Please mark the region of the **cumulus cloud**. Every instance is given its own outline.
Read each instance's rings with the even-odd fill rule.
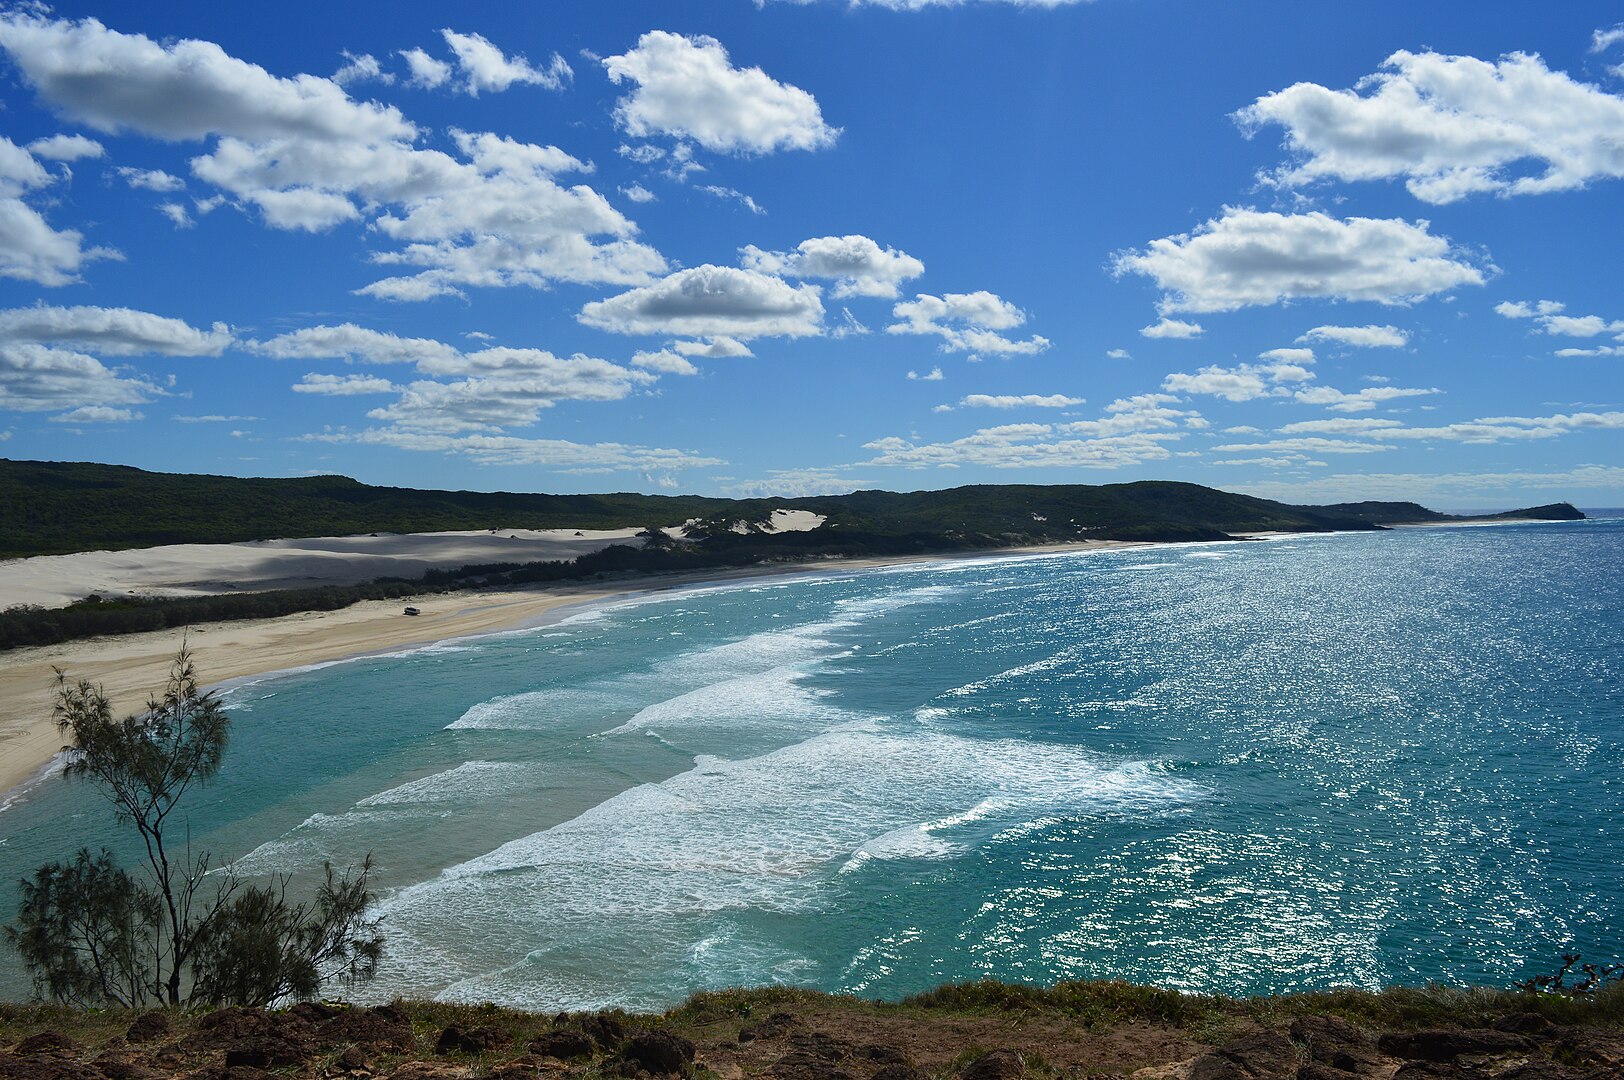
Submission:
[[[320,373],[311,373],[303,376],[301,382],[290,387],[294,392],[334,396],[350,396],[393,392],[400,389],[388,380],[380,377],[361,375],[336,375]]]
[[[1554,472],[1529,471],[1419,474],[1415,473],[1355,473],[1324,476],[1307,483],[1269,481],[1246,484],[1248,494],[1291,502],[1332,502],[1372,499],[1410,500],[1448,507],[1460,507],[1463,496],[1510,505],[1528,505],[1542,500],[1544,493],[1565,499],[1575,490],[1617,491],[1624,483],[1624,467],[1592,464]]]
[[[1600,53],[1619,43],[1624,41],[1624,24],[1619,24],[1609,28],[1599,28],[1593,31],[1591,48],[1591,53]]]
[[[463,78],[459,89],[475,97],[482,92],[502,92],[517,84],[539,85],[547,89],[560,90],[573,76],[573,71],[561,55],[554,53],[544,68],[533,67],[524,56],[509,56],[483,36],[476,33],[460,33],[443,28],[442,36],[455,55],[457,68]]]
[[[767,212],[753,197],[736,189],[719,185],[699,185],[696,190],[720,199],[735,201],[754,214],[763,215]]]
[[[285,79],[227,54],[214,44],[190,40],[163,46],[143,36],[118,33],[91,19],[73,23],[14,13],[0,18],[0,41],[26,79],[55,108],[103,131],[130,130],[166,139],[217,140],[211,150],[190,162],[195,176],[257,212],[273,228],[319,232],[350,221],[369,225],[369,234],[400,245],[373,254],[372,262],[416,271],[373,283],[359,292],[386,300],[420,300],[461,293],[463,287],[546,286],[555,281],[639,284],[667,268],[660,254],[634,239],[637,227],[587,185],[563,186],[555,175],[586,168],[564,152],[491,136],[455,132],[461,157],[413,145],[420,132],[393,107],[352,100],[337,82],[307,74]]]
[[[40,212],[25,202],[24,195],[53,183],[57,179],[40,164],[29,151],[0,135],[0,276],[55,287],[76,282],[82,265],[98,259],[121,258],[117,251],[103,247],[85,248],[79,231],[53,229]]]
[[[176,356],[218,356],[235,340],[227,324],[217,322],[207,331],[194,328],[183,321],[132,309],[89,306],[62,307],[40,305],[0,310],[0,344],[27,343],[74,346],[107,355],[122,356],[153,354]]]
[[[81,406],[68,412],[49,418],[49,422],[78,424],[87,423],[110,423],[129,422],[145,418],[143,414],[132,409],[103,406]]]
[[[1313,350],[1308,348],[1275,348],[1259,354],[1260,359],[1271,361],[1282,365],[1293,365],[1297,366],[1314,364],[1316,359]]]
[[[789,252],[769,252],[750,245],[740,250],[745,268],[780,276],[826,279],[836,282],[831,292],[834,297],[862,296],[894,299],[898,296],[900,284],[925,273],[924,264],[916,258],[894,248],[883,247],[865,235],[823,236],[806,240]]]
[[[101,143],[81,135],[58,134],[30,142],[27,148],[36,158],[68,162],[86,159],[97,159],[105,156],[105,149]]]
[[[1195,322],[1185,321],[1162,317],[1154,324],[1141,328],[1139,332],[1144,337],[1155,339],[1191,339],[1201,336],[1204,332],[1204,328]]]
[[[1565,304],[1548,300],[1541,300],[1536,302],[1514,301],[1507,301],[1497,304],[1494,310],[1504,317],[1514,319],[1553,315],[1565,311]]]
[[[1565,305],[1558,302],[1544,300],[1536,302],[1510,301],[1496,305],[1496,312],[1509,319],[1530,319],[1546,334],[1552,336],[1590,339],[1609,334],[1614,341],[1624,343],[1624,320],[1614,320],[1595,315],[1576,316],[1564,314]],[[1584,348],[1563,348],[1555,351],[1555,355],[1562,358],[1610,356],[1624,355],[1624,346],[1610,345],[1598,345]]]
[[[394,83],[395,75],[384,71],[381,64],[376,57],[370,54],[352,54],[346,50],[342,53],[346,62],[332,75],[332,80],[342,86],[360,82],[376,82],[386,85]]]
[[[675,341],[669,347],[681,355],[713,359],[722,358],[750,357],[754,355],[749,347],[737,339],[723,335],[716,335],[705,341]]]
[[[1324,325],[1311,328],[1298,338],[1297,342],[1330,342],[1359,348],[1392,347],[1402,347],[1409,342],[1409,333],[1395,326],[1370,324],[1362,326],[1346,326]]]
[[[832,469],[794,469],[790,470],[769,470],[765,479],[724,484],[721,489],[723,494],[735,498],[805,498],[826,495],[839,495],[874,486],[872,481],[852,478]]]
[[[132,188],[164,193],[179,191],[185,189],[185,183],[182,179],[162,170],[148,170],[131,167],[119,167],[116,172]]]
[[[408,85],[432,90],[450,81],[452,71],[451,65],[432,56],[422,49],[416,47],[398,53],[407,64],[409,74]]]
[[[306,441],[385,446],[412,451],[460,455],[480,465],[537,467],[571,475],[627,471],[656,473],[726,464],[723,460],[683,450],[646,447],[616,443],[583,444],[564,440],[527,438],[489,434],[452,435],[385,429],[374,429],[354,432],[334,431],[305,436]]]
[[[934,367],[928,372],[922,375],[917,372],[912,370],[908,371],[906,376],[909,381],[924,381],[935,382],[944,380],[944,376],[940,367]]]
[[[1192,232],[1153,240],[1145,250],[1119,253],[1113,261],[1116,275],[1141,274],[1152,278],[1164,292],[1160,306],[1164,312],[1217,312],[1300,299],[1360,300],[1402,305],[1467,284],[1482,284],[1486,275],[1442,237],[1430,235],[1427,222],[1364,218],[1335,219],[1321,212],[1285,214],[1230,207]]]
[[[215,43],[186,39],[164,46],[146,37],[115,32],[94,18],[73,22],[14,12],[0,17],[0,43],[28,83],[54,106],[102,132],[131,130],[169,140],[201,139],[218,132],[248,139],[313,138],[349,141],[412,138],[418,132],[394,107],[352,101],[334,81],[309,75],[286,79],[229,55]]]
[[[578,317],[582,324],[612,333],[674,335],[698,337],[724,336],[740,340],[769,336],[801,337],[821,334],[824,309],[816,285],[793,286],[777,278],[754,271],[708,264],[676,272],[653,284],[585,305]]]
[[[1437,394],[1443,392],[1437,388],[1407,388],[1388,386],[1372,386],[1350,393],[1324,386],[1315,386],[1300,389],[1294,392],[1295,400],[1305,404],[1326,406],[1330,411],[1343,412],[1368,411],[1382,404],[1396,399]]]
[[[119,407],[143,403],[163,394],[163,390],[145,376],[109,368],[97,358],[75,350],[52,347],[32,342],[0,343],[0,411],[37,412],[78,409],[87,406]]]
[[[1472,57],[1398,51],[1350,90],[1334,90],[1307,81],[1262,97],[1234,116],[1248,134],[1268,124],[1281,125],[1294,162],[1266,178],[1271,182],[1293,187],[1327,179],[1350,181],[1402,178],[1413,196],[1433,204],[1450,203],[1476,193],[1535,194],[1579,188],[1596,179],[1624,177],[1624,145],[1615,134],[1624,127],[1624,98],[1547,68],[1539,56],[1513,52],[1494,63]]]
[[[999,395],[971,394],[961,399],[960,405],[973,408],[979,407],[1005,409],[1024,407],[1059,408],[1085,404],[1085,399],[1058,394],[1046,395],[1031,394],[1023,395]]]
[[[682,376],[693,376],[699,374],[699,369],[683,356],[670,350],[644,351],[635,353],[631,360],[633,366],[647,370]]]
[[[634,138],[664,135],[688,139],[711,151],[760,154],[786,149],[814,150],[831,145],[840,132],[825,123],[816,99],[803,89],[776,81],[759,68],[735,68],[721,42],[707,36],[688,36],[662,31],[644,33],[633,50],[601,61],[612,82],[636,84],[632,92],[619,100],[614,115],[619,126]]]
[[[1007,355],[1039,353],[1051,345],[1046,338],[1035,336],[1024,341],[1014,340],[998,332],[1024,325],[1027,314],[1015,305],[985,290],[972,293],[943,295],[917,294],[915,300],[899,303],[893,307],[893,316],[901,321],[885,327],[889,334],[936,335],[943,340],[943,350]]]
[[[619,189],[621,193],[631,202],[641,204],[652,202],[656,200],[655,194],[637,182]]]
[[[462,354],[456,347],[433,339],[407,338],[358,326],[352,323],[305,328],[280,335],[263,342],[251,342],[247,345],[252,351],[278,359],[345,359],[377,364],[400,363],[427,364],[455,362]]]

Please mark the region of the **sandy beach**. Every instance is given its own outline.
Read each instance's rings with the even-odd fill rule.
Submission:
[[[1099,551],[1145,546],[1139,542],[1087,541],[1027,548],[854,560],[837,560],[563,584],[545,589],[463,592],[392,601],[366,601],[338,611],[302,613],[278,618],[209,623],[197,627],[91,639],[0,653],[0,796],[39,773],[61,748],[62,738],[51,719],[55,668],[102,685],[118,714],[135,711],[161,686],[184,635],[193,652],[197,670],[211,685],[370,653],[422,646],[450,638],[497,632],[539,623],[563,609],[623,599],[651,592],[743,578],[853,570],[906,563],[1064,552]],[[420,617],[403,616],[407,604],[422,609]],[[117,553],[133,559],[140,551]]]

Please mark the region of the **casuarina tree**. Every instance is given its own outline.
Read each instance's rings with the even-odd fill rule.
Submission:
[[[85,1005],[261,1004],[312,997],[326,985],[351,985],[373,977],[382,951],[378,919],[371,917],[370,855],[354,875],[325,867],[325,878],[309,901],[292,901],[285,876],[269,884],[250,883],[227,867],[212,875],[209,854],[190,851],[181,803],[187,792],[210,783],[222,765],[232,724],[216,694],[200,690],[190,653],[184,645],[176,655],[164,691],[149,701],[145,712],[116,720],[104,690],[84,680],[73,682],[58,668],[55,720],[68,738],[66,771],[70,780],[90,780],[111,803],[119,822],[135,829],[143,855],[134,871],[120,867],[111,852],[82,850],[70,861],[44,865],[23,883],[16,922],[4,934],[25,960],[43,997]]]

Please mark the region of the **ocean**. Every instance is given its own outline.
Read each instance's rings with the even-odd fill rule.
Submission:
[[[311,875],[374,854],[389,951],[364,1000],[409,995],[537,1008],[666,1008],[698,989],[780,982],[885,999],[980,976],[1033,983],[1105,977],[1226,995],[1437,982],[1500,985],[1554,967],[1561,951],[1624,959],[1624,520],[1281,537],[1267,541],[964,560],[748,580],[655,594],[524,630],[258,679],[226,691],[235,726],[224,769],[190,800],[190,840],[253,874]],[[0,814],[0,911],[15,910],[14,882],[40,863],[105,843],[133,855],[108,806],[84,783],[42,781]],[[0,955],[0,998],[26,997],[27,980],[10,952]]]

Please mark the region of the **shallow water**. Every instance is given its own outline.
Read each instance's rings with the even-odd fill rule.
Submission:
[[[263,680],[228,692],[236,726],[225,769],[191,804],[192,839],[255,873],[303,874],[375,853],[391,945],[372,997],[402,993],[538,1007],[665,1006],[700,988],[777,980],[890,998],[948,980],[1113,977],[1227,994],[1440,980],[1501,983],[1545,967],[1565,947],[1608,958],[1624,955],[1624,839],[1616,823],[1624,752],[1624,521],[1356,534],[937,564],[743,583],[652,598],[539,628]],[[120,840],[105,804],[57,779],[0,814],[0,881],[86,845]],[[0,960],[0,995],[22,996],[27,985],[9,955]]]

